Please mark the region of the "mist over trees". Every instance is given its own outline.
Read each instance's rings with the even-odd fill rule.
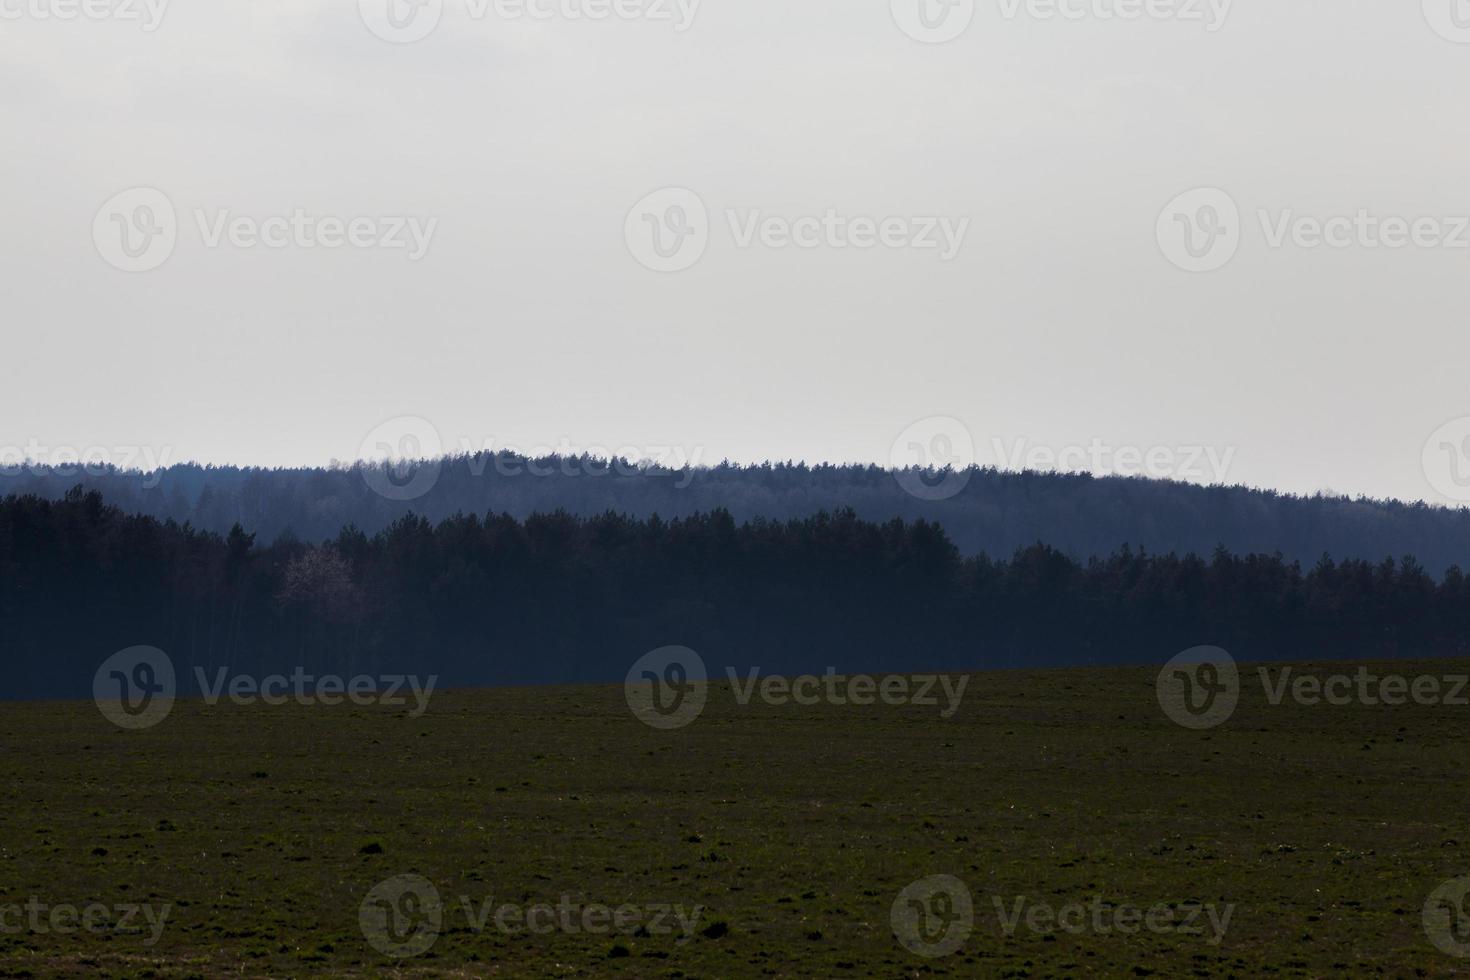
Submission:
[[[26,466],[0,469],[0,495],[31,494],[56,500],[78,483],[128,512],[169,519],[223,535],[238,522],[267,544],[286,532],[310,542],[333,538],[348,524],[372,535],[413,512],[436,523],[460,513],[505,513],[519,519],[560,510],[585,517],[611,511],[637,518],[677,518],[724,509],[738,522],[762,518],[785,521],[848,508],[866,521],[925,520],[939,524],[963,555],[1008,555],[1039,540],[1079,560],[1115,552],[1125,544],[1150,551],[1208,554],[1219,544],[1236,553],[1281,553],[1287,560],[1313,563],[1322,553],[1377,561],[1388,555],[1413,554],[1433,575],[1470,561],[1470,510],[1341,497],[1303,497],[1238,487],[1208,487],[1149,479],[971,469],[961,490],[949,499],[924,500],[902,488],[894,472],[880,467],[794,464],[725,465],[677,471],[646,469],[584,457],[548,457],[532,460],[505,452],[463,455],[398,471],[384,465],[354,465],[307,469],[271,469],[178,465],[153,473]],[[905,479],[927,479],[912,470]]]
[[[940,526],[924,519],[867,522],[850,510],[791,519],[739,521],[726,509],[677,519],[601,516],[474,514],[438,521],[410,515],[371,535],[351,526],[312,544],[286,535],[269,545],[239,526],[222,534],[122,511],[78,487],[59,501],[17,496],[0,501],[0,643],[5,668],[0,698],[86,697],[99,664],[116,651],[139,644],[160,647],[174,659],[182,693],[191,692],[193,671],[244,673],[439,674],[441,686],[620,681],[637,657],[662,645],[690,645],[719,676],[725,666],[773,673],[969,671],[982,668],[1160,662],[1196,644],[1220,645],[1242,660],[1466,656],[1470,646],[1470,584],[1456,566],[1437,581],[1413,558],[1295,563],[1277,554],[1238,556],[1220,548],[1203,557],[1126,549],[1082,563],[1039,543],[1003,556],[963,556]]]

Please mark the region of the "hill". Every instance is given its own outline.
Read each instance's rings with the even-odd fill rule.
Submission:
[[[925,520],[939,524],[964,555],[1008,555],[1039,540],[1077,559],[1111,554],[1125,544],[1156,553],[1209,554],[1219,545],[1236,554],[1273,554],[1310,565],[1324,555],[1374,561],[1410,554],[1436,576],[1455,564],[1470,566],[1470,511],[1364,498],[1303,497],[1235,486],[1206,486],[1150,479],[972,469],[950,476],[875,467],[776,463],[667,470],[575,457],[526,458],[500,452],[446,458],[401,470],[363,464],[307,469],[270,469],[177,465],[153,473],[26,466],[0,470],[0,495],[31,494],[56,500],[77,484],[96,491],[125,511],[173,520],[224,535],[237,522],[268,543],[286,532],[312,542],[334,537],[348,524],[371,535],[412,512],[435,522],[458,514],[506,513],[521,520],[535,513],[680,517],[724,509],[739,522],[759,518],[781,521],[850,508],[866,521]]]

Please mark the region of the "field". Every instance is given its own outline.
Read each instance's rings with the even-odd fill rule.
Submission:
[[[1470,706],[1270,705],[1249,669],[1239,710],[1219,729],[1191,732],[1167,720],[1156,699],[1154,669],[977,673],[952,719],[930,706],[740,706],[727,684],[713,685],[705,713],[685,729],[657,731],[633,717],[620,686],[437,693],[419,718],[404,708],[177,704],[162,725],[143,731],[119,731],[91,703],[5,704],[1,718],[0,905],[37,906],[37,928],[13,911],[0,935],[0,976],[222,976],[1035,977],[1054,976],[1446,976],[1470,974],[1470,962],[1435,948],[1423,923],[1426,900],[1440,884],[1470,872]],[[920,956],[899,942],[891,913],[903,889],[933,875],[954,876],[973,894],[973,929],[949,956]],[[428,913],[425,907],[364,900],[381,881],[417,874],[437,889],[441,926],[418,956],[387,956],[367,940],[361,916]],[[54,908],[98,903],[115,919],[130,905],[168,913],[155,942],[144,912],[127,927],[59,931],[49,917]],[[1470,672],[1470,663],[1384,664],[1380,673],[1445,675]],[[516,926],[541,903],[573,926],[532,933]],[[1158,907],[1155,924],[1194,922],[1192,931],[1141,927],[1122,910]],[[626,907],[620,930],[584,910]]]

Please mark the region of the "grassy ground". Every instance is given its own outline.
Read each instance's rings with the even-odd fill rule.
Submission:
[[[1426,938],[1422,908],[1435,886],[1470,871],[1470,707],[1270,706],[1250,677],[1237,714],[1221,728],[1197,733],[1174,725],[1160,712],[1151,669],[976,674],[958,714],[945,722],[934,707],[742,707],[718,684],[700,720],[679,731],[655,731],[632,718],[620,687],[438,693],[420,719],[400,708],[217,706],[182,701],[162,725],[142,732],[115,730],[90,703],[5,705],[0,711],[0,903],[171,905],[158,943],[137,932],[0,932],[0,975],[221,976],[954,976],[1445,976],[1470,973],[1470,961],[1442,953]],[[459,897],[496,906],[562,902],[703,907],[691,935],[481,932],[470,928]],[[1234,906],[1225,937],[1102,931],[1005,933],[994,900],[1012,911],[1019,896],[1027,905]],[[405,873],[428,878],[444,900],[442,933],[425,954],[388,958],[368,944],[358,920],[364,898],[378,882]],[[940,873],[960,879],[974,896],[974,930],[954,955],[927,959],[902,947],[889,912],[906,885]],[[1385,666],[1400,674],[1470,672],[1470,663]]]

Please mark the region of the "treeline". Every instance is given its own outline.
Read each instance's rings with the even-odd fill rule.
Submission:
[[[1311,564],[1322,554],[1376,560],[1386,554],[1413,554],[1436,576],[1453,564],[1470,565],[1470,511],[1363,498],[1303,497],[1239,487],[1208,487],[1149,479],[971,469],[957,495],[933,501],[906,492],[893,471],[881,467],[787,464],[652,470],[580,457],[546,457],[534,460],[503,452],[456,456],[396,473],[382,464],[282,470],[181,465],[148,474],[110,469],[0,467],[0,496],[27,493],[57,500],[78,482],[125,510],[224,534],[238,522],[267,543],[288,532],[307,540],[324,540],[350,524],[371,535],[413,512],[437,523],[460,513],[506,513],[520,519],[560,510],[587,517],[611,511],[635,517],[688,517],[725,509],[738,523],[763,518],[780,522],[850,508],[861,518],[882,523],[892,518],[938,523],[964,555],[1007,555],[1041,540],[1078,559],[1111,554],[1126,542],[1154,553],[1208,554],[1219,544],[1238,554],[1281,552],[1287,559]],[[911,471],[905,481],[926,479]]]
[[[928,520],[867,522],[850,510],[795,519],[737,521],[726,509],[677,519],[569,515],[404,517],[372,536],[350,527],[317,544],[286,537],[264,546],[239,527],[224,535],[121,510],[78,488],[59,501],[17,496],[0,501],[0,698],[89,696],[95,668],[114,651],[145,643],[168,651],[185,679],[197,667],[261,674],[302,666],[311,673],[440,673],[441,686],[616,681],[646,651],[673,643],[694,647],[712,665],[777,672],[872,672],[1157,662],[1195,644],[1220,644],[1243,659],[1464,656],[1470,634],[1470,585],[1456,566],[1436,581],[1413,558],[1298,564],[1277,554],[1240,557],[1218,548],[1209,558],[1126,549],[1081,563],[1046,545],[1032,544],[1005,558],[964,557],[941,528]]]

